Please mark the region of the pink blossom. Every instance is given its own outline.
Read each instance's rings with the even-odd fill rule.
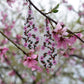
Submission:
[[[61,0],[64,2],[62,3],[67,3],[67,1],[65,0]]]
[[[25,25],[24,28],[25,32],[27,29],[27,27]]]
[[[15,71],[13,70],[9,72],[8,75],[10,76],[14,76],[15,75]]]
[[[39,37],[36,37],[36,41],[39,41]]]
[[[64,53],[63,56],[67,58],[70,56],[66,53]]]
[[[42,68],[38,67],[40,66],[34,65],[36,66],[32,66],[32,71],[37,70],[38,72],[42,72]]]
[[[37,57],[37,55],[33,54],[31,56],[32,59],[36,59]]]
[[[31,19],[29,22],[29,25],[33,25],[33,21]]]
[[[48,43],[49,41],[48,37],[47,39],[46,37],[45,42]]]
[[[32,57],[26,57],[25,55],[25,61],[23,62],[24,66],[28,66],[28,68],[32,68],[32,70],[34,66],[35,67],[37,63],[37,61],[35,60],[37,57],[38,56],[34,54],[32,55],[30,56]]]
[[[77,37],[75,36],[71,36],[69,39],[69,45],[71,45],[75,43],[77,39]],[[80,33],[76,34],[77,36],[81,38],[83,35]]]
[[[4,47],[5,48],[0,48],[1,53],[4,54],[8,51],[8,48]]]
[[[80,16],[84,16],[84,11],[79,11],[78,14]]]
[[[39,82],[35,83],[38,84],[42,84]]]
[[[72,10],[74,8],[70,5],[66,7],[68,7],[68,10]]]
[[[52,47],[55,47],[56,44],[54,43],[52,43]]]
[[[84,7],[84,2],[82,5],[83,9]]]
[[[33,35],[30,33],[28,33],[28,37],[31,37]]]
[[[61,38],[63,37],[59,38],[59,40],[57,42],[57,48],[62,48],[66,49],[69,42],[69,40],[65,38]]]
[[[5,39],[1,41],[2,44],[6,44],[8,41],[9,40]]]
[[[44,57],[42,56],[41,55],[40,60],[43,61]]]
[[[11,63],[8,59],[7,55],[4,55],[5,60],[8,65],[12,64]]]
[[[33,49],[31,49],[30,52],[32,54],[36,51]]]
[[[46,30],[47,31],[49,31],[49,27],[47,25]]]
[[[42,81],[43,84],[46,80],[44,78],[43,77],[41,81]]]
[[[14,29],[15,23],[15,21],[12,21],[12,25],[10,25],[11,30],[13,27]]]
[[[69,51],[70,49],[70,54],[73,54],[76,49],[77,48],[70,48]]]
[[[49,55],[51,55],[51,51],[49,49],[48,54]]]
[[[24,43],[24,47],[27,47],[28,44],[26,43]]]
[[[11,4],[15,2],[15,0],[7,0],[8,5],[11,7],[12,7]]]
[[[29,10],[28,13],[29,14],[31,15],[32,14],[32,10]]]
[[[73,36],[69,38],[69,44],[70,46],[75,43],[76,39],[77,39],[76,36]]]
[[[43,46],[42,45],[41,50],[45,50],[45,46]]]
[[[61,24],[59,22],[56,26],[56,27],[53,31],[52,33],[54,38],[57,40],[58,38],[64,35],[68,35],[69,34],[65,31],[67,31],[67,27],[62,28]]]
[[[35,33],[38,29],[36,28],[34,28]]]
[[[49,73],[50,72],[49,68],[46,68],[46,72]]]
[[[2,17],[3,17],[2,21],[3,25],[8,15],[6,14],[3,15],[3,11],[2,13]]]
[[[36,80],[36,77],[35,76],[31,76],[32,79],[35,80]]]
[[[29,3],[25,3],[24,1],[23,5],[27,5]]]
[[[56,60],[53,60],[53,64],[56,65],[57,64]]]
[[[37,64],[37,61],[30,57],[27,57],[27,58],[26,62],[25,60],[23,64],[26,66],[28,66],[29,68],[33,68],[31,67]]]
[[[23,73],[22,76],[24,79],[27,75],[27,73]]]

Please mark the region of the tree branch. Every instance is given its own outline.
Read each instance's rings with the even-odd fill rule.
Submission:
[[[27,55],[27,53],[15,43],[8,37],[1,31],[0,32],[0,33],[12,43],[21,51],[25,54]]]
[[[56,24],[59,23],[57,22],[48,16],[37,8],[31,1],[32,0],[27,0],[25,1],[29,1],[32,6],[40,13],[48,19]],[[71,30],[67,29],[67,32],[74,35],[75,36],[83,43],[84,43],[84,40],[83,40],[79,37],[73,32]]]
[[[68,55],[71,57],[76,57],[80,59],[84,60],[84,57],[83,56],[75,55],[77,54]]]

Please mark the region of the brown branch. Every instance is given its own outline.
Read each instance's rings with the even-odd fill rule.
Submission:
[[[0,33],[12,43],[21,51],[25,54],[27,55],[27,53],[15,43],[14,44],[14,40],[13,42],[9,37],[7,37],[1,30]]]
[[[37,8],[31,1],[32,0],[26,0],[29,1],[32,6],[40,13],[48,19],[56,24],[59,23],[57,22],[48,16]],[[75,35],[83,44],[84,42],[84,41],[73,32],[72,31],[68,29],[68,31],[67,29],[68,33]]]
[[[84,42],[84,40],[83,40],[73,32],[68,29],[68,31],[67,29],[68,33],[72,34],[78,38],[83,44]]]
[[[75,55],[77,54],[68,55],[71,57],[76,57],[80,59],[84,60],[84,57],[83,56]]]
[[[39,12],[48,19],[52,21],[56,24],[57,24],[57,22],[53,20],[53,19],[49,17],[44,13],[37,8],[31,1],[32,0],[26,0],[29,1],[32,6]]]

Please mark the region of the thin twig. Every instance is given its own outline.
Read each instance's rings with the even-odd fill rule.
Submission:
[[[1,30],[0,33],[12,43],[21,51],[25,54],[27,55],[27,53],[15,43],[14,44],[14,40],[13,42],[9,37],[7,37]]]
[[[80,59],[84,60],[84,57],[83,56],[75,55],[77,54],[68,55],[71,57],[76,57]]]

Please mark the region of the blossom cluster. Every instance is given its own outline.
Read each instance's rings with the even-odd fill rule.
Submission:
[[[64,24],[63,23],[59,23],[56,25],[56,28],[52,31],[52,34],[57,46],[57,49],[62,49],[63,50],[64,49],[64,51],[60,51],[60,54],[66,57],[68,57],[69,56],[69,54],[73,54],[74,49],[75,50],[75,48],[72,47],[73,45],[76,42],[77,39],[77,37],[69,33],[68,33],[67,29],[68,30],[67,27],[64,27]],[[79,37],[82,37],[82,34],[80,33],[75,34]],[[71,52],[71,53],[70,53]]]
[[[1,48],[0,46],[0,58],[2,63],[4,59],[3,55],[4,56],[5,55],[8,50],[9,49],[5,47]]]
[[[36,70],[41,71],[43,70],[38,66],[38,60],[37,62],[38,56],[39,55],[34,54],[35,51],[34,50],[30,50],[29,55],[30,56],[27,56],[25,55],[23,63],[25,67],[26,65],[27,67],[32,69],[32,71]]]

